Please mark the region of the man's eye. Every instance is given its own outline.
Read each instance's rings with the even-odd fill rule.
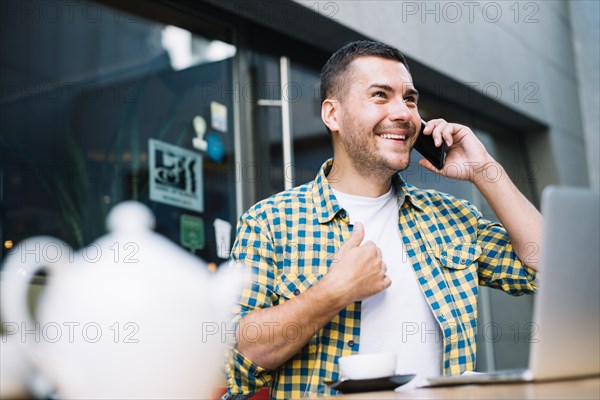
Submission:
[[[377,91],[372,94],[372,97],[387,98],[387,96],[385,92],[381,91]]]
[[[408,96],[404,98],[404,102],[407,103],[417,103],[417,100],[416,96]]]

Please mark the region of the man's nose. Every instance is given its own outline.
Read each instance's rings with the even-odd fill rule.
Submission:
[[[394,101],[390,102],[389,119],[393,121],[396,120],[407,121],[412,118],[412,114],[410,110],[404,100],[405,99],[395,99]]]

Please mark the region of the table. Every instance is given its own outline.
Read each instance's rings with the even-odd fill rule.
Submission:
[[[600,377],[591,378],[529,383],[505,383],[501,384],[469,385],[446,387],[412,389],[400,392],[388,391],[341,395],[332,398],[336,400],[351,399],[371,400],[408,399],[562,399],[600,399]]]

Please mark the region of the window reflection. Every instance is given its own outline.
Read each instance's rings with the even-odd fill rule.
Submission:
[[[169,24],[162,29],[162,36],[161,40],[163,48],[168,52],[172,69],[176,71],[182,70],[203,63],[221,61],[235,56],[236,50],[235,46],[226,43],[218,40],[210,40],[193,34],[189,31]]]
[[[118,202],[133,199],[146,203],[156,215],[158,231],[181,245],[183,220],[190,217],[203,219],[203,230],[194,233],[203,235],[202,247],[192,250],[207,261],[223,262],[217,253],[213,223],[217,218],[235,224],[235,180],[232,103],[231,94],[217,88],[232,86],[232,58],[237,51],[232,45],[108,7],[91,3],[98,11],[93,22],[82,13],[63,13],[63,18],[7,18],[3,21],[0,46],[6,56],[0,60],[1,91],[0,128],[1,180],[1,227],[2,259],[9,247],[30,236],[44,234],[59,238],[78,249],[105,233],[104,220],[109,209]],[[203,199],[203,208],[176,205],[154,199],[149,193],[151,174],[149,147],[151,138],[178,149],[179,154],[194,154],[201,163],[202,180],[196,180]],[[192,122],[195,117],[202,117],[207,125],[204,139],[210,140],[210,151],[194,149],[193,140],[199,135]],[[221,113],[216,123],[211,103],[216,103],[229,112]],[[33,1],[26,6],[32,9],[44,3]]]

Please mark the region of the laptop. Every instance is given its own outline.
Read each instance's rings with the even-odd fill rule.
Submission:
[[[544,221],[538,289],[534,299],[533,321],[539,328],[535,336],[537,340],[531,343],[528,368],[480,373],[468,372],[459,376],[429,377],[425,386],[443,386],[464,384],[551,380],[600,375],[600,216],[600,192],[582,188],[547,187],[542,194],[542,211]]]

